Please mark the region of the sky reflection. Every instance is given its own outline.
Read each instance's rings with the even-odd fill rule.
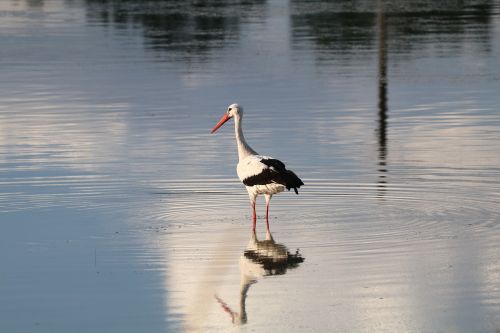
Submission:
[[[9,1],[0,2],[0,22],[2,79],[0,86],[0,189],[2,288],[0,331],[68,331],[76,327],[109,331],[180,330],[224,331],[231,328],[228,313],[255,331],[493,331],[500,327],[498,277],[500,142],[499,90],[500,32],[499,8],[493,1],[421,2],[417,6],[383,1],[209,1]],[[273,232],[282,245],[250,238],[251,251],[244,252],[251,223],[247,197],[235,174],[236,150],[232,128],[224,128],[216,137],[209,134],[214,119],[233,101],[246,106],[245,136],[256,151],[283,159],[307,184],[299,196],[283,194],[272,200]],[[307,258],[295,269],[264,269],[259,246],[270,243],[274,253]],[[264,211],[260,209],[257,230],[264,230]]]

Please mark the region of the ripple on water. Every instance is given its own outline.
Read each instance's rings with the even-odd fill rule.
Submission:
[[[55,207],[82,209],[107,208],[117,208],[123,205],[123,200],[127,194],[123,192],[125,181],[102,175],[68,175],[66,176],[36,176],[14,177],[0,180],[0,185],[2,189],[0,193],[0,211],[6,212],[19,211],[29,209]]]
[[[496,307],[499,294],[491,282],[480,282],[498,275],[498,265],[493,265],[484,271],[481,263],[490,260],[500,239],[498,221],[500,214],[495,186],[478,176],[465,176],[460,179],[437,178],[404,182],[386,182],[382,194],[378,183],[361,182],[351,183],[321,179],[306,179],[299,196],[287,192],[273,199],[271,210],[271,228],[274,237],[295,249],[299,248],[306,259],[295,277],[287,277],[287,285],[314,277],[314,286],[304,287],[312,294],[327,290],[336,297],[320,303],[328,307],[333,302],[349,304],[353,299],[362,302],[365,311],[376,311],[381,318],[404,306],[404,302],[411,298],[424,309],[426,318],[431,318],[434,312],[447,311],[455,302],[469,303],[470,299],[461,299],[465,282],[470,290],[486,286],[473,297],[491,309]],[[163,213],[156,216],[157,222],[166,221],[177,223],[180,228],[167,229],[158,236],[168,243],[170,265],[174,268],[168,288],[190,288],[186,281],[181,282],[179,275],[198,274],[204,265],[208,266],[200,278],[206,286],[218,290],[224,287],[211,281],[221,281],[221,274],[235,268],[236,262],[235,255],[246,243],[251,223],[248,199],[243,188],[234,179],[167,182],[159,184],[158,194],[164,207]],[[264,201],[260,200],[258,233],[263,234],[265,219],[262,215]],[[186,300],[176,295],[171,299],[177,304]],[[266,291],[287,297],[275,289]],[[186,221],[197,222],[196,226],[190,228]],[[261,287],[267,290],[272,283],[268,281]],[[470,193],[489,193],[485,197]],[[468,273],[479,268],[480,272],[472,274]],[[477,248],[481,248],[481,255],[475,252]],[[177,311],[188,311],[180,307]]]
[[[407,183],[396,183],[384,184],[383,189],[379,183],[350,183],[320,179],[309,179],[301,190],[299,197],[290,192],[281,194],[272,199],[270,212],[272,224],[284,225],[297,231],[307,228],[329,228],[333,225],[344,225],[355,226],[364,232],[371,231],[371,237],[388,239],[398,232],[403,240],[412,237],[437,239],[442,238],[455,237],[466,232],[485,233],[498,229],[498,218],[500,210],[491,184],[465,177],[463,182],[467,188],[452,186],[445,180],[424,181]],[[251,212],[246,191],[235,179],[198,179],[190,180],[164,181],[156,184],[156,189],[151,192],[155,208],[145,213],[148,219],[168,223],[182,224],[186,222],[200,224],[249,220]],[[264,202],[262,198],[257,203],[258,215],[260,219],[264,218]],[[470,196],[471,192],[483,192],[488,189],[491,195],[483,196]]]

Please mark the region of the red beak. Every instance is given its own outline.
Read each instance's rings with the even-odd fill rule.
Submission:
[[[226,113],[219,121],[211,131],[211,133],[213,133],[219,128],[226,122],[230,119],[229,115]]]

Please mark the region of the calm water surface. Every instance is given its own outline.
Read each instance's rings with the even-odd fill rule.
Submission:
[[[0,332],[239,332],[494,332],[500,329],[500,3],[493,1],[420,1],[410,6],[400,2],[273,0],[224,1],[1,0],[0,9]],[[299,196],[287,192],[274,198],[271,207],[271,235],[264,234],[264,200],[258,202],[259,215],[257,235],[250,234],[251,218],[247,194],[235,175],[237,156],[231,124],[211,136],[208,132],[233,101],[245,106],[245,135],[255,150],[284,160],[306,183]]]

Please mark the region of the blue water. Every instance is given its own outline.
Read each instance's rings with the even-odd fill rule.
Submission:
[[[422,2],[417,5],[379,1],[191,1],[7,0],[0,2],[0,248],[0,332],[172,332],[176,331],[337,332],[395,331],[494,332],[500,328],[500,252],[500,112],[500,6],[494,1]],[[270,210],[273,241],[265,241],[264,199],[258,201],[258,228],[255,240],[251,234],[251,211],[246,192],[236,177],[237,152],[231,122],[211,136],[210,130],[233,101],[245,106],[244,135],[255,151],[281,159],[305,181],[299,196],[288,192],[273,197]]]

